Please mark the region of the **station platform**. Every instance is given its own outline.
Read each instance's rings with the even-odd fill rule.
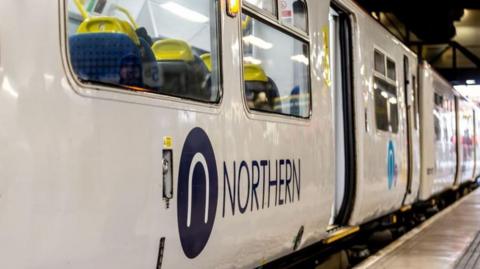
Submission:
[[[480,189],[477,189],[451,206],[445,209],[386,247],[355,267],[360,268],[378,269],[383,268],[393,269],[406,268],[433,268],[437,269],[444,268],[468,269],[473,268],[480,268]]]

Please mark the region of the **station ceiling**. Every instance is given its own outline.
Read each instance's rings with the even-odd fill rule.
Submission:
[[[431,64],[454,84],[465,84],[466,80],[476,80],[480,85],[480,0],[357,0],[357,2],[369,12],[383,25]]]

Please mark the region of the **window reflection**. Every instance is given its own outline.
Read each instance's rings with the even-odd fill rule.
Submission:
[[[294,27],[307,33],[307,6],[305,0],[281,0],[279,3],[279,15],[282,22],[283,23]]]
[[[309,67],[308,44],[295,38],[281,32],[255,19],[243,15],[243,20],[249,22],[244,26],[243,37],[243,51],[245,92],[247,103],[250,109],[255,110],[295,116],[304,118],[309,117],[310,109],[310,86]]]
[[[180,97],[212,103],[218,102],[220,98],[219,83],[220,72],[219,68],[218,27],[216,20],[218,5],[218,1],[202,0],[187,0],[175,1],[171,0],[121,1],[117,0],[99,1],[97,5],[89,5],[94,1],[88,1],[83,5],[78,1],[71,0],[68,11],[69,24],[68,28],[70,59],[74,71],[79,79],[85,82],[99,83],[118,86],[122,89],[138,91],[143,91]]]
[[[275,15],[276,11],[275,6],[275,1],[278,1],[276,0],[245,0],[246,2],[255,6],[266,11],[267,11],[273,15]]]

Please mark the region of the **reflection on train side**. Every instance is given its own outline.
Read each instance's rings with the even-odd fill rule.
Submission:
[[[247,15],[243,15],[242,19],[243,37],[243,53],[245,86],[247,103],[250,109],[255,110],[296,116],[305,118],[309,117],[310,109],[310,93],[309,54],[308,43],[292,36],[286,34],[258,20]]]
[[[474,147],[476,142],[474,139],[474,112],[472,108],[465,104],[459,111],[459,115],[460,141],[459,141],[462,148],[462,159],[463,161],[461,167],[462,176],[467,178],[471,177],[473,173],[475,156],[474,155]],[[463,100],[458,100],[460,102],[468,103]]]
[[[456,137],[455,101],[454,96],[450,93],[446,94],[437,89],[437,92],[434,93],[433,122],[435,142],[435,156],[438,156],[435,160],[435,172],[438,179],[444,182],[448,182],[455,173],[456,167]]]

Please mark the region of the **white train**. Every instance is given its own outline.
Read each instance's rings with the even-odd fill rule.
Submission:
[[[418,57],[351,1],[305,0],[146,0],[39,0],[33,1],[1,0],[0,6],[0,142],[3,146],[0,155],[0,268],[245,268],[258,266],[330,237],[329,228],[359,226],[473,180],[480,174],[480,146],[477,142],[480,129],[479,110],[458,93],[426,64],[417,65]]]

